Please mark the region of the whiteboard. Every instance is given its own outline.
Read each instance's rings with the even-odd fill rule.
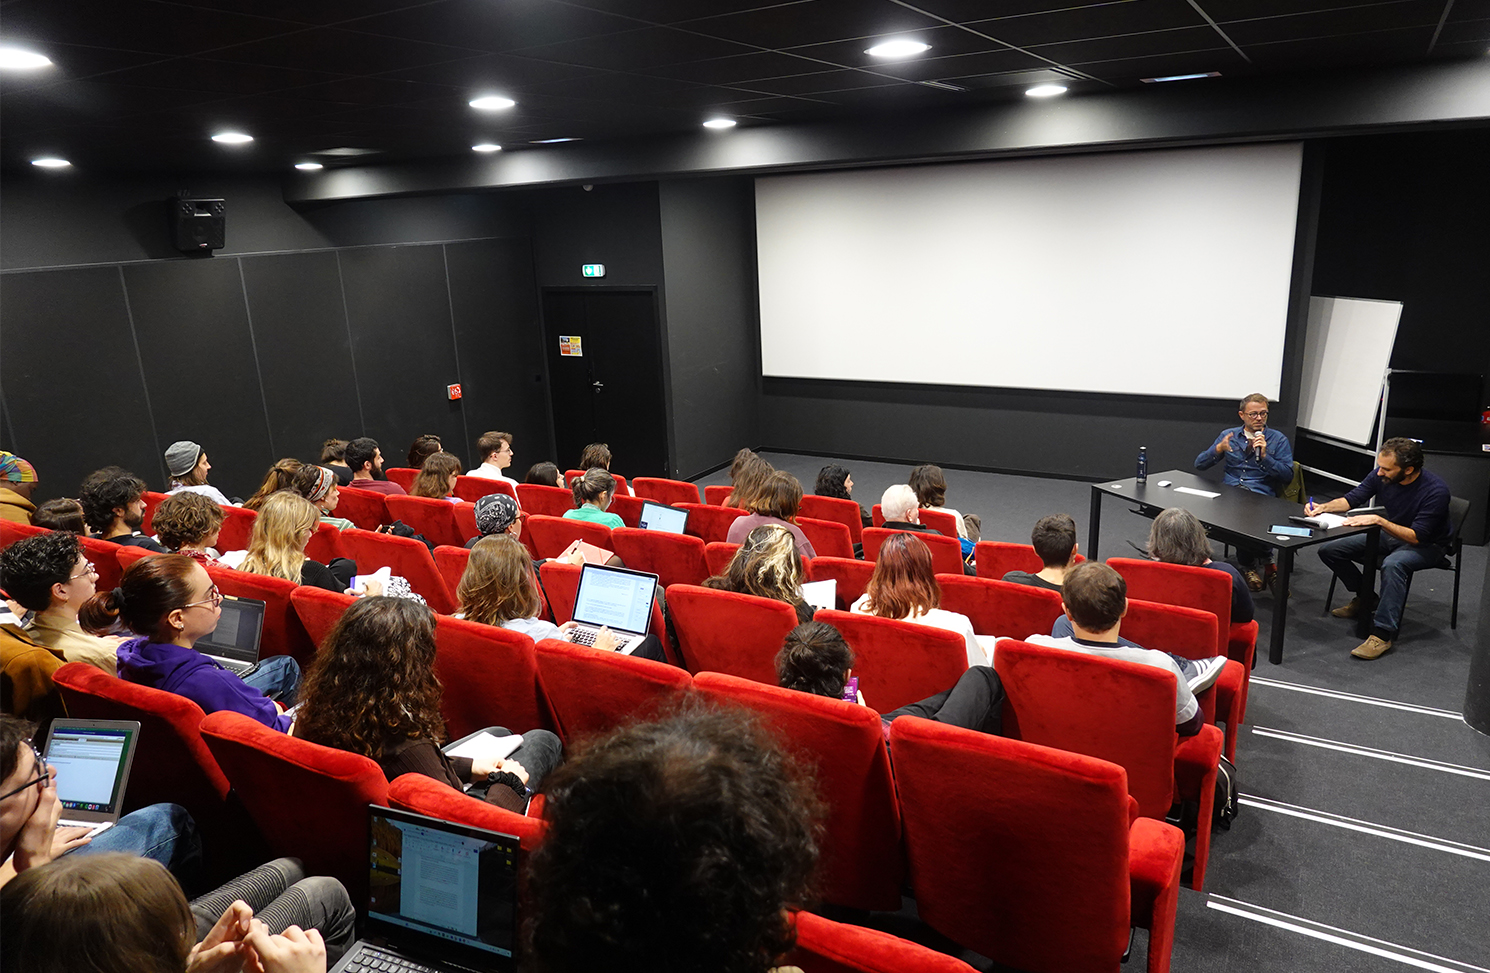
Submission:
[[[1400,302],[1363,299],[1312,296],[1309,304],[1298,425],[1311,431],[1361,445],[1370,445],[1385,376],[1390,360],[1402,307]]]

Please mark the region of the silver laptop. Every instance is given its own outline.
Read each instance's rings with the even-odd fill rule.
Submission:
[[[638,523],[640,528],[679,534],[685,533],[688,511],[650,501],[644,501]]]
[[[196,642],[194,647],[240,677],[256,670],[259,659],[266,603],[260,600],[223,595],[220,618],[214,631]]]
[[[472,970],[511,970],[516,947],[519,838],[385,807],[369,806],[369,889],[365,909],[364,938],[354,943],[330,973],[467,973]]]
[[[110,827],[119,819],[141,725],[138,721],[96,720],[57,718],[52,723],[43,749],[44,761],[55,767],[57,792],[62,808],[59,826],[90,827],[90,836]]]
[[[658,575],[627,569],[587,563],[582,568],[572,617],[578,626],[568,634],[568,641],[592,646],[601,627],[607,627],[622,643],[617,651],[630,655],[647,636],[650,626]]]

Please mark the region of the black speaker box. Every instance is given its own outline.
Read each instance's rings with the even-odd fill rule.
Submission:
[[[174,197],[168,200],[170,225],[174,247],[185,253],[207,253],[225,247],[225,201],[221,199],[193,199],[181,197]]]

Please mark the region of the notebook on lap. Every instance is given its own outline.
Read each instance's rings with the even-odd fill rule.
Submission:
[[[43,750],[44,762],[55,767],[57,792],[63,809],[57,825],[90,827],[92,835],[112,826],[119,819],[141,725],[138,721],[92,720],[57,718],[52,723]]]
[[[369,892],[364,907],[364,938],[356,942],[329,973],[465,973],[472,970],[512,970],[517,931],[518,838],[385,807],[369,806]]]
[[[256,669],[259,658],[266,603],[260,600],[223,595],[220,618],[214,631],[196,642],[194,647],[240,677]]]
[[[663,531],[678,534],[684,533],[687,521],[688,511],[650,501],[645,501],[638,522],[640,528]]]
[[[658,575],[627,569],[587,563],[582,568],[572,618],[578,626],[568,634],[569,641],[592,646],[600,627],[607,627],[623,644],[616,650],[629,655],[646,638],[650,625]]]

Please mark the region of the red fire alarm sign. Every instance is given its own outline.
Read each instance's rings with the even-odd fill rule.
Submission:
[[[447,386],[447,396],[450,401],[458,400],[462,398],[462,391],[461,384],[452,384]]]

